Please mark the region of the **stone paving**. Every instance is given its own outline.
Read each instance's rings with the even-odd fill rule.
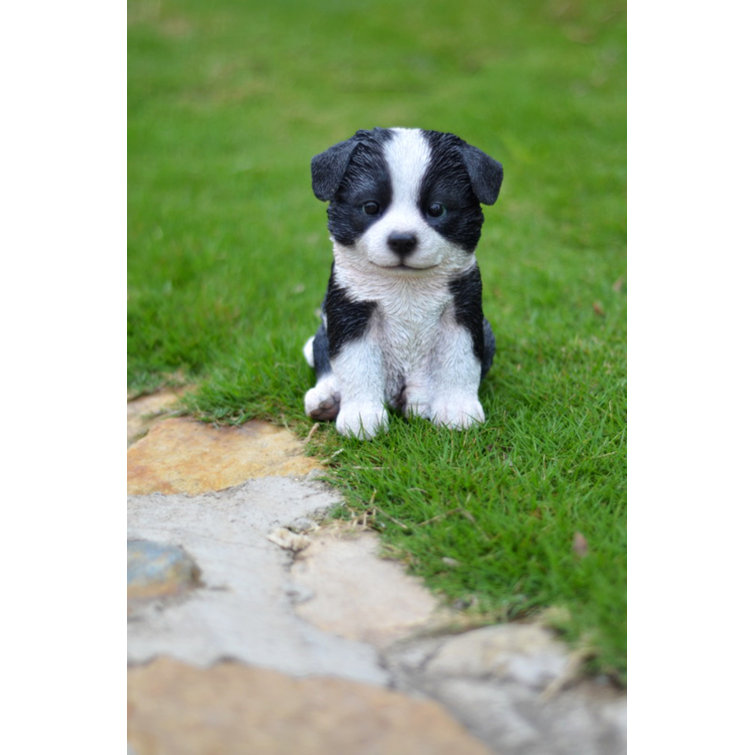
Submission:
[[[504,753],[516,755],[610,755],[626,752],[626,696],[607,683],[578,678],[578,660],[545,627],[532,624],[509,624],[472,629],[394,562],[380,558],[378,536],[354,524],[322,524],[324,515],[340,498],[316,478],[322,471],[289,432],[254,421],[239,428],[216,428],[170,414],[170,392],[129,402],[128,501],[128,739],[130,755],[198,753],[303,753],[386,754]]]

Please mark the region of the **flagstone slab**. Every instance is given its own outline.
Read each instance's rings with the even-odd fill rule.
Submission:
[[[450,638],[429,658],[423,671],[427,675],[440,678],[465,676],[472,677],[509,680],[538,689],[544,689],[547,685],[566,673],[569,665],[570,655],[566,645],[556,639],[554,633],[541,625],[512,623],[494,625],[469,631]]]
[[[143,495],[158,492],[168,494],[184,493],[194,495],[238,485],[252,478],[295,475],[302,476],[321,468],[315,459],[304,455],[304,444],[289,431],[264,422],[251,421],[237,427],[216,427],[187,418],[167,418],[154,425],[145,436],[132,445],[128,451],[128,494]]]
[[[147,666],[131,669],[128,674],[128,742],[136,755],[208,755],[219,753],[281,755],[455,755],[484,755],[491,752],[436,703],[375,686],[332,677],[293,678],[279,672],[227,662],[202,670],[171,659],[159,658]]]
[[[550,630],[540,625],[511,623],[490,626],[452,636],[426,637],[399,642],[383,654],[382,658],[398,688],[419,690],[441,703],[475,735],[487,743],[496,752],[520,755],[625,755],[627,742],[627,713],[626,694],[606,680],[584,679],[578,672],[579,652],[571,652]]]
[[[297,604],[296,609],[300,616],[319,628],[347,638],[383,647],[415,631],[450,619],[450,611],[442,612],[439,602],[418,578],[409,576],[398,562],[379,558],[380,542],[376,534],[367,530],[334,524],[308,536],[310,541],[308,547],[297,555],[291,569],[292,582],[313,597]]]
[[[157,392],[131,399],[127,403],[127,441],[129,446],[145,435],[154,424],[176,409],[179,398],[189,390],[188,386],[173,388],[166,388]]]

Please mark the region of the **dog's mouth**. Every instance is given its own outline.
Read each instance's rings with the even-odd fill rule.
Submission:
[[[414,266],[403,263],[399,263],[394,265],[379,265],[376,263],[371,263],[385,270],[392,270],[400,272],[409,272],[418,273],[432,269],[438,266],[438,264],[433,264],[425,266]]]

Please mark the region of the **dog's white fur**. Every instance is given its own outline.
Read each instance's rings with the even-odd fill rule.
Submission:
[[[470,332],[455,321],[453,299],[448,282],[476,266],[475,256],[450,242],[427,224],[417,207],[421,181],[430,159],[429,146],[418,129],[394,129],[394,137],[386,144],[385,155],[392,181],[393,196],[389,208],[350,248],[334,241],[334,281],[357,299],[378,303],[363,337],[347,342],[331,362],[332,372],[323,376],[305,396],[305,410],[310,414],[326,402],[341,400],[335,426],[340,433],[368,439],[387,427],[388,419],[385,404],[393,402],[404,384],[404,411],[451,428],[463,428],[484,420],[484,413],[477,396],[481,367],[474,355]],[[402,262],[386,243],[392,232],[410,232],[418,238],[417,248]],[[312,338],[304,348],[308,360],[312,365]]]

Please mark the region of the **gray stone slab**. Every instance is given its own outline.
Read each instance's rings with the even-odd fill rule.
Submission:
[[[382,685],[388,682],[387,674],[380,666],[376,650],[367,644],[348,640],[316,629],[297,616],[293,608],[289,570],[292,554],[269,541],[266,534],[302,517],[315,517],[338,502],[337,494],[320,483],[284,477],[269,477],[252,480],[228,490],[195,496],[154,494],[128,497],[128,538],[180,546],[200,567],[200,585],[184,598],[166,598],[135,606],[129,615],[128,656],[130,664],[142,663],[162,654],[202,667],[229,658],[295,675],[328,674]]]
[[[622,755],[626,752],[626,696],[606,683],[583,679],[551,692],[551,685],[569,671],[569,652],[545,628],[537,625],[507,624],[473,630],[454,637],[418,639],[396,645],[384,654],[384,662],[399,688],[418,690],[441,703],[462,723],[496,752],[512,755]]]
[[[520,755],[623,755],[626,751],[626,699],[607,689],[604,697],[596,693],[593,683],[583,681],[582,686],[566,690],[549,699],[544,698],[525,685],[494,680],[451,678],[428,681],[421,687],[435,699],[446,706],[471,732],[482,739],[497,752]]]

